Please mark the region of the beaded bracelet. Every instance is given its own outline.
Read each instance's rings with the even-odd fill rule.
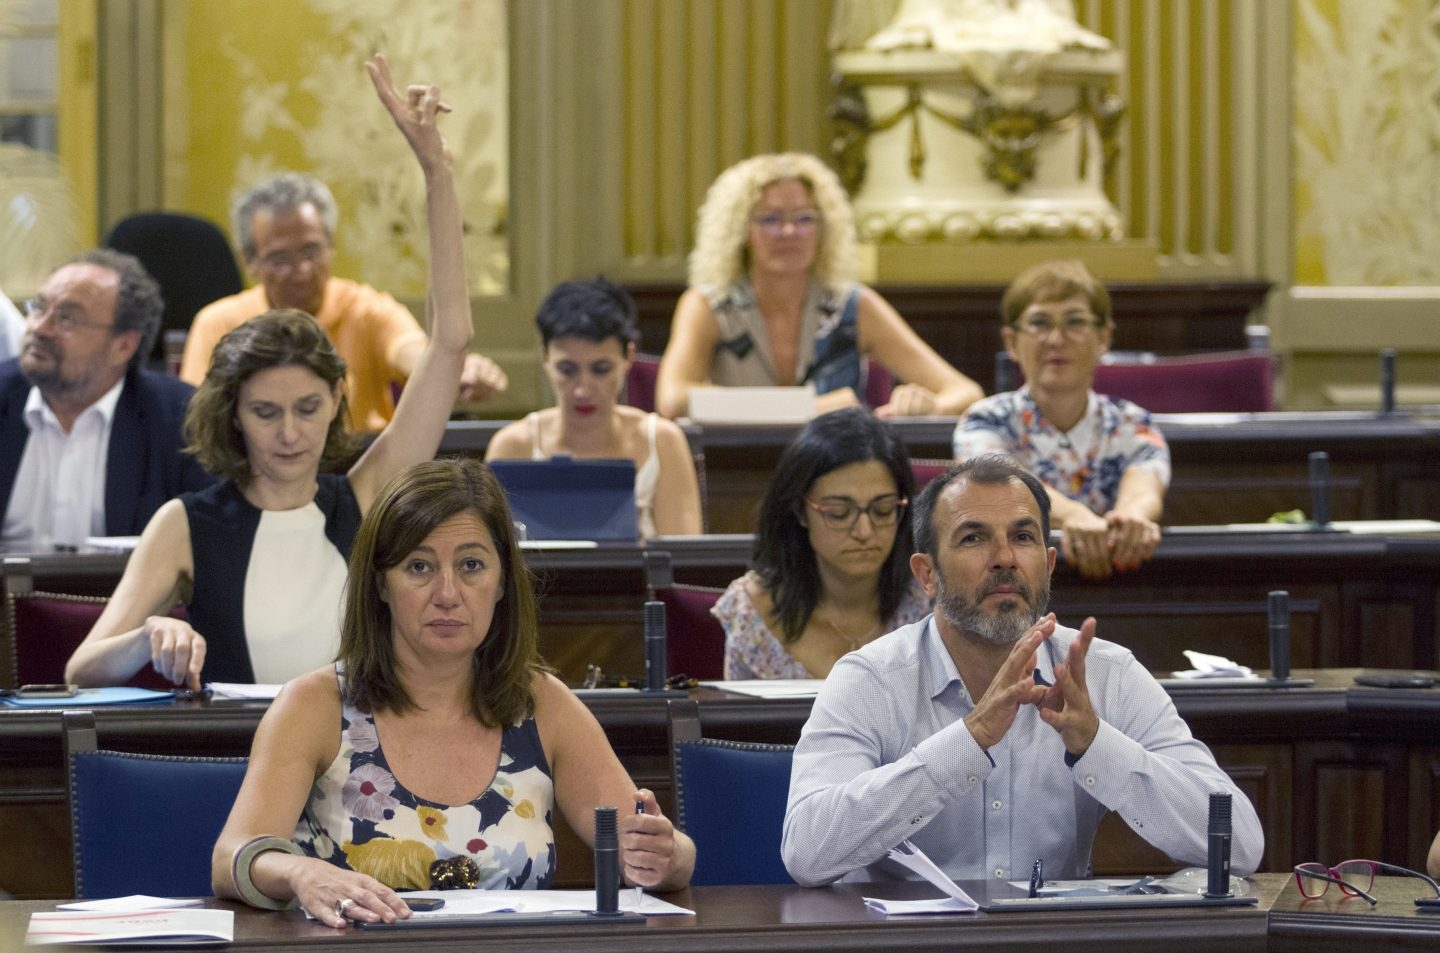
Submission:
[[[285,910],[295,905],[296,900],[282,901],[270,897],[259,890],[252,880],[251,868],[256,857],[264,852],[277,851],[299,856],[304,853],[293,841],[272,835],[266,835],[251,839],[237,849],[232,858],[232,879],[237,892],[243,901],[256,908],[271,910]]]

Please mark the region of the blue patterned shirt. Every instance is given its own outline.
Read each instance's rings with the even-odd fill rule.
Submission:
[[[1169,485],[1171,470],[1168,446],[1147,411],[1128,401],[1090,392],[1085,416],[1067,432],[1062,432],[1044,418],[1026,386],[1018,390],[994,395],[972,405],[957,425],[953,438],[954,458],[961,461],[986,453],[1004,453],[1016,459],[1046,485],[1102,516],[1115,508],[1121,479],[1132,468],[1154,473],[1164,487]]]

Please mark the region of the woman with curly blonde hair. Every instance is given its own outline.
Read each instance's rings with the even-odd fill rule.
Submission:
[[[713,183],[699,212],[696,245],[690,259],[689,287],[678,303],[657,383],[656,401],[659,412],[674,418],[688,412],[689,388],[708,383],[727,386],[816,385],[821,412],[860,404],[862,356],[878,361],[901,383],[877,413],[881,416],[957,414],[983,395],[980,387],[940,358],[878,293],[855,280],[858,258],[852,212],[836,175],[815,157],[801,152],[754,156],[729,168]]]

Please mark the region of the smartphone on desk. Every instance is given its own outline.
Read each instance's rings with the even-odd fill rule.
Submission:
[[[405,901],[412,911],[423,912],[431,912],[442,908],[445,904],[445,900],[441,898],[419,897],[405,898]]]
[[[78,686],[73,684],[28,684],[20,687],[15,693],[15,697],[25,699],[64,698],[75,697],[78,693]]]

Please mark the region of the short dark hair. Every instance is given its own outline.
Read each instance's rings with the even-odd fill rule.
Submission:
[[[489,530],[500,561],[504,591],[494,611],[489,630],[472,658],[471,709],[481,723],[492,727],[512,724],[534,713],[531,678],[547,669],[538,656],[537,612],[531,577],[518,544],[505,492],[491,470],[477,459],[430,460],[411,466],[391,479],[382,489],[362,521],[351,551],[338,657],[345,667],[347,703],[372,711],[407,712],[416,707],[398,677],[389,604],[381,597],[384,572],[402,563],[441,523],[461,513],[474,513]]]
[[[755,570],[769,592],[786,641],[798,640],[820,600],[819,568],[804,522],[804,496],[817,479],[846,465],[874,460],[883,463],[890,473],[900,496],[909,500],[915,493],[914,477],[904,444],[890,426],[862,408],[849,408],[815,417],[799,432],[782,453],[760,507],[754,556]],[[895,541],[879,576],[880,618],[887,621],[895,612],[912,575],[907,564],[913,547],[909,523],[902,518],[897,524]]]
[[[554,287],[540,305],[535,320],[545,347],[557,338],[574,337],[598,343],[616,337],[623,351],[639,341],[637,309],[633,299],[626,290],[602,277],[589,280],[564,282]]]
[[[164,310],[164,302],[160,286],[135,256],[107,248],[96,248],[78,255],[71,263],[96,265],[116,272],[119,278],[118,292],[114,318],[115,332],[134,330],[140,331],[140,345],[130,360],[130,367],[138,366],[150,353],[160,327]]]
[[[986,454],[973,457],[953,466],[944,473],[932,479],[922,490],[912,504],[911,518],[916,551],[928,555],[933,561],[938,559],[938,538],[933,516],[936,504],[945,487],[955,480],[963,478],[975,484],[991,486],[1004,484],[1015,479],[1024,484],[1036,501],[1041,514],[1041,524],[1044,541],[1048,547],[1050,532],[1050,499],[1042,483],[1027,469],[1009,456],[998,454]]]
[[[1002,297],[1001,312],[1002,321],[1009,326],[1015,325],[1026,308],[1037,302],[1061,301],[1079,294],[1086,298],[1092,312],[1103,327],[1112,324],[1111,300],[1107,288],[1078,260],[1056,260],[1038,263],[1022,271],[1010,284]]]
[[[243,435],[235,424],[240,387],[259,371],[294,364],[309,369],[332,388],[339,387],[339,409],[329,428],[321,463],[322,470],[333,471],[353,457],[357,441],[344,429],[349,409],[343,385],[347,366],[313,317],[299,310],[274,309],[239,325],[220,338],[212,352],[210,368],[188,404],[183,427],[187,449],[208,472],[242,483],[251,475]]]

